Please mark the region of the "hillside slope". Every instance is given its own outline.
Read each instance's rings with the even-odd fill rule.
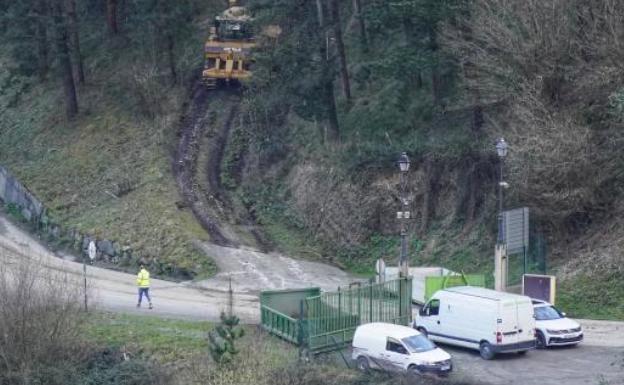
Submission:
[[[556,0],[519,5],[503,0],[418,0],[395,3],[375,0],[350,2],[299,2],[291,6],[256,0],[251,2],[263,24],[279,24],[284,31],[277,44],[267,44],[258,59],[253,90],[249,97],[250,154],[248,158],[246,195],[280,246],[341,263],[350,268],[371,272],[374,260],[381,256],[393,261],[398,253],[398,171],[394,162],[403,150],[412,158],[409,186],[412,216],[410,253],[413,264],[438,265],[491,276],[496,223],[499,160],[494,147],[496,138],[504,136],[510,146],[504,174],[511,187],[505,193],[505,208],[528,206],[531,211],[530,271],[557,274],[560,284],[558,303],[576,316],[624,318],[624,285],[622,281],[622,179],[622,50],[624,7],[620,2],[572,2]],[[517,283],[522,269],[519,257],[512,258],[513,283]],[[253,191],[258,184],[265,186],[261,192]]]

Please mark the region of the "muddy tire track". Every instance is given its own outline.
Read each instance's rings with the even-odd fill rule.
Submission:
[[[215,92],[210,92],[198,82],[193,88],[191,100],[182,119],[178,134],[180,139],[175,153],[173,169],[177,185],[184,202],[184,206],[191,208],[193,214],[210,236],[212,242],[224,246],[236,246],[234,242],[225,236],[219,225],[218,221],[214,218],[204,192],[203,193],[197,180],[197,161],[201,143],[201,139],[209,125],[207,119],[207,111],[210,97],[218,97]]]
[[[239,223],[238,228],[252,237],[257,248],[264,253],[269,252],[272,248],[271,243],[266,239],[258,228],[256,220],[246,207],[242,210],[237,210],[235,205],[223,186],[221,178],[222,166],[226,150],[230,142],[235,120],[239,116],[240,110],[240,95],[234,96],[234,91],[228,95],[223,97],[226,102],[227,108],[223,110],[225,117],[220,126],[219,130],[216,134],[204,148],[208,148],[209,154],[204,169],[207,185],[203,192],[210,201],[215,201],[224,212],[227,217],[236,219]],[[242,240],[238,243],[244,243]]]

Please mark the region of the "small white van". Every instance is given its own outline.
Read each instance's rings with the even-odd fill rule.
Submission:
[[[414,327],[434,341],[471,348],[478,349],[483,359],[491,359],[498,353],[514,352],[523,353],[535,347],[535,320],[533,316],[533,306],[529,297],[476,287],[462,286],[449,288],[437,291],[427,303],[420,310],[415,322]]]
[[[431,373],[443,375],[449,373],[452,369],[451,356],[446,352],[438,347],[423,335],[410,327],[386,323],[370,323],[359,326],[355,332],[352,344],[353,348],[352,357],[357,363],[358,368],[363,371],[367,371],[371,368],[380,369],[388,371],[406,371],[416,374]]]

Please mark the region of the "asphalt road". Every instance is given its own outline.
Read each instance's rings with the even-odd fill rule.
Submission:
[[[453,356],[454,371],[450,377],[468,381],[470,383],[499,385],[507,384],[572,385],[624,385],[624,347],[600,346],[582,343],[575,347],[560,347],[543,350],[533,350],[522,356],[514,353],[499,355],[494,359],[489,361],[483,360],[476,351],[443,345],[439,345]]]
[[[221,271],[216,277],[202,281],[177,283],[155,279],[151,280],[151,293],[155,309],[136,308],[136,297],[137,293],[135,275],[87,265],[89,301],[92,307],[111,311],[135,314],[149,314],[177,318],[217,321],[221,312],[227,309],[229,302],[228,288],[230,276],[234,293],[234,312],[245,323],[259,323],[258,291],[268,289],[284,289],[311,286],[320,286],[326,289],[334,289],[339,285],[345,285],[352,281],[350,277],[335,267],[292,259],[276,254],[263,254],[252,250],[227,248],[207,244],[203,246],[217,261]],[[34,268],[64,271],[78,279],[83,276],[82,263],[74,262],[72,257],[64,259],[58,257],[45,248],[39,241],[17,227],[4,218],[0,216],[0,259],[9,260],[28,259]]]

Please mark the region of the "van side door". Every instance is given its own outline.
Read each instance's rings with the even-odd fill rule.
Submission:
[[[435,334],[437,334],[440,330],[440,299],[432,299],[426,303],[426,304],[420,311],[417,326],[420,327],[424,327],[429,335],[435,338]]]
[[[382,354],[382,360],[384,365],[384,369],[391,371],[399,371],[403,370],[406,366],[409,360],[410,355],[406,347],[399,341],[390,337],[388,337],[386,342],[386,346],[385,350]]]

